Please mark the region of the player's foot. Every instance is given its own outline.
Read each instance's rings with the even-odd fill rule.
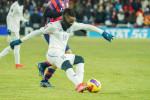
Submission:
[[[82,83],[81,83],[75,87],[75,90],[78,90],[81,85],[84,85],[83,81]]]
[[[55,87],[49,84],[51,83],[47,82],[42,82],[41,80],[40,85],[42,87]]]
[[[23,66],[24,65],[19,64],[15,64],[15,68],[27,68]]]
[[[81,83],[76,86],[78,89],[77,90],[78,92],[82,92],[86,90],[90,90],[88,89],[91,88],[83,83]]]
[[[42,67],[40,63],[39,64],[38,62],[37,67],[39,71],[39,77],[40,75],[43,80],[45,68]]]

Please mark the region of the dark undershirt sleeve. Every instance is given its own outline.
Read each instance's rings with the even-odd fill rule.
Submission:
[[[46,7],[44,11],[44,17],[54,18],[57,17],[62,16],[62,13],[64,12],[53,12],[50,8]]]

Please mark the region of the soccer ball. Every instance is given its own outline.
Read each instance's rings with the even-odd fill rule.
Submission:
[[[90,86],[89,91],[89,92],[98,93],[96,92],[100,91],[101,87],[101,83],[96,79],[93,78],[89,80],[88,79],[87,86]]]

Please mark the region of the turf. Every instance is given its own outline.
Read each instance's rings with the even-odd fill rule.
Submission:
[[[37,37],[23,43],[21,46],[21,63],[28,68],[24,69],[14,69],[14,60],[13,51],[11,52],[0,60],[0,100],[149,100],[150,96],[150,39],[114,39],[112,43],[110,43],[101,38],[74,37],[71,37],[69,41],[69,45],[71,49],[74,54],[83,56],[85,60],[85,71],[84,82],[88,81],[88,79],[92,78],[96,78],[100,81],[102,86],[101,90],[97,93],[90,93],[87,91],[84,93],[79,93],[74,90],[74,85],[67,77],[64,71],[58,69],[55,73],[50,81],[56,88],[45,88],[38,86],[41,79],[38,75],[38,71],[35,65],[39,62],[46,61],[46,52],[48,47],[44,39],[45,38]],[[6,41],[6,36],[0,36],[0,52],[8,45],[9,45]]]

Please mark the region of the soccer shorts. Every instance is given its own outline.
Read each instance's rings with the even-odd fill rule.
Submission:
[[[49,34],[44,34],[44,37],[47,43],[49,44]],[[64,51],[68,51],[70,48],[68,44],[67,43],[66,50]]]
[[[46,56],[47,59],[49,63],[56,67],[61,69],[62,65],[64,61],[69,60],[71,64],[72,65],[73,65],[75,57],[75,55],[73,54],[63,54],[62,52],[54,50],[50,50],[50,52],[49,50]]]

